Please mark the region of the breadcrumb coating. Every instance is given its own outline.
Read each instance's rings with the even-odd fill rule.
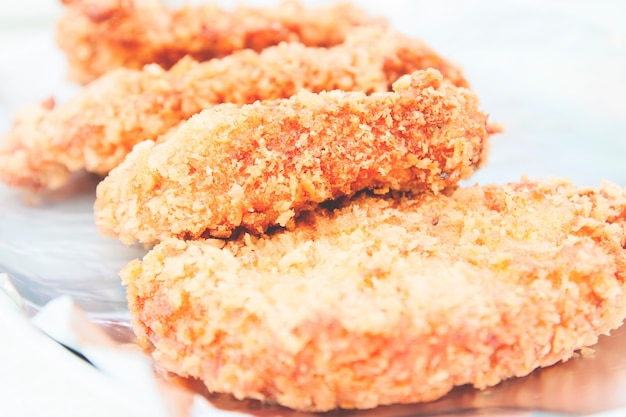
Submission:
[[[153,345],[153,355],[160,366],[179,375],[202,379],[210,391],[275,403],[300,410],[323,411],[335,408],[369,408],[384,404],[435,401],[456,386],[471,384],[481,389],[572,357],[578,349],[595,344],[598,337],[621,325],[626,313],[625,275],[626,194],[622,188],[608,183],[596,188],[579,188],[566,181],[544,182],[525,180],[517,183],[460,189],[444,193],[391,198],[363,194],[333,211],[320,208],[303,214],[292,231],[282,231],[258,238],[248,235],[225,243],[217,240],[188,241],[169,239],[156,246],[142,261],[133,261],[120,273],[126,285],[133,325],[140,339]]]
[[[480,111],[477,96],[468,89],[456,87],[445,80],[437,70],[429,69],[402,77],[393,85],[394,92],[366,94],[359,92],[330,91],[318,94],[302,91],[288,99],[260,102],[244,106],[220,105],[195,115],[166,141],[159,144],[149,141],[137,145],[120,166],[98,185],[95,207],[96,224],[103,234],[117,237],[126,243],[152,243],[169,237],[196,238],[203,236],[227,237],[239,228],[258,234],[275,225],[288,226],[296,214],[326,200],[353,194],[361,189],[431,191],[437,192],[471,175],[486,157],[488,136],[487,116]]]
[[[370,17],[362,10],[347,2],[338,3],[322,7],[308,8],[294,0],[283,1],[270,8],[258,8],[241,5],[226,10],[214,2],[198,5],[186,5],[176,10],[158,0],[60,0],[66,11],[57,24],[57,43],[67,56],[70,79],[85,84],[114,69],[121,67],[140,69],[146,64],[156,63],[168,69],[187,54],[199,61],[225,56],[242,49],[260,50],[284,41],[297,41],[310,46],[332,46],[342,42],[347,32],[355,27],[373,24],[385,24],[383,19]]]
[[[140,70],[118,69],[91,84],[72,98],[56,106],[52,100],[17,113],[12,129],[0,140],[0,179],[10,185],[36,190],[57,188],[65,184],[71,173],[82,169],[103,175],[119,164],[137,142],[163,137],[180,123],[201,110],[223,102],[244,104],[267,99],[286,98],[304,88],[313,92],[337,89],[348,91],[389,91],[393,82],[403,75],[425,68],[436,68],[457,86],[468,86],[460,70],[439,56],[420,40],[378,27],[356,28],[342,44],[331,48],[307,47],[299,43],[285,43],[257,52],[251,50],[239,51],[227,57],[199,63],[190,59],[184,59],[168,71],[153,65]]]

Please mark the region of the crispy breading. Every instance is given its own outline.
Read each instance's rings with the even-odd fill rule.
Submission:
[[[385,24],[383,19],[369,17],[365,12],[346,2],[321,7],[309,8],[294,0],[284,1],[268,8],[258,8],[241,5],[229,9],[223,8],[214,2],[198,5],[185,5],[179,9],[175,9],[158,0],[60,0],[65,6],[65,12],[57,24],[57,42],[66,55],[69,66],[69,78],[80,83],[87,83],[112,70],[121,67],[139,69],[146,64],[156,63],[166,68],[170,67],[187,54],[199,61],[225,56],[242,49],[260,50],[283,41],[297,41],[310,46],[331,46],[342,42],[347,32],[354,27],[373,24]]]
[[[358,28],[349,35],[345,43],[332,48],[306,47],[300,43],[281,44],[258,53],[251,50],[241,51],[227,57],[199,63],[189,59],[184,60],[168,71],[156,66],[149,66],[142,70],[121,69],[108,74],[59,106],[49,101],[37,107],[25,109],[17,115],[13,126],[0,143],[0,179],[10,185],[38,190],[59,187],[65,183],[71,173],[83,169],[103,175],[119,164],[136,143],[148,139],[156,139],[202,109],[224,102],[243,104],[259,100],[288,97],[303,88],[315,92],[336,89],[351,91],[388,91],[399,76],[424,68],[436,68],[456,85],[468,86],[458,68],[441,58],[421,41],[378,27]]]
[[[607,183],[598,188],[580,188],[565,181],[539,182],[526,180],[516,183],[459,189],[452,192],[395,198],[362,195],[332,212],[322,208],[302,215],[294,229],[258,238],[247,235],[231,242],[170,240],[160,243],[140,261],[133,261],[122,271],[134,328],[141,340],[153,344],[155,361],[166,370],[203,380],[210,391],[232,393],[238,398],[254,398],[302,410],[323,411],[335,408],[368,408],[384,404],[430,401],[439,398],[455,386],[470,384],[481,389],[572,357],[577,350],[596,343],[598,336],[620,326],[626,314],[625,272],[626,194],[622,188]]]
[[[159,144],[149,141],[138,144],[123,162],[98,185],[95,207],[96,224],[103,234],[117,237],[126,243],[140,242],[151,243],[173,236],[191,238],[204,236],[229,237],[234,230],[243,229],[258,234],[275,225],[288,226],[295,215],[319,203],[368,188],[384,192],[388,190],[439,191],[471,175],[486,158],[488,136],[487,115],[480,111],[477,96],[468,89],[456,87],[445,80],[437,70],[430,69],[403,76],[394,85],[394,92],[366,94],[359,92],[330,91],[318,94],[302,91],[288,99],[260,102],[245,106],[221,105],[197,114],[184,124],[166,141]]]

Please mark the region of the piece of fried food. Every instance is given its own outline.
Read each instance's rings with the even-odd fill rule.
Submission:
[[[168,72],[156,66],[148,66],[142,71],[121,69],[107,75],[90,85],[76,96],[57,107],[50,101],[34,108],[24,109],[16,118],[13,126],[0,143],[0,179],[10,185],[36,190],[57,188],[64,184],[71,173],[82,169],[103,175],[119,164],[137,142],[159,137],[202,109],[224,102],[243,104],[258,100],[289,97],[304,88],[314,92],[336,89],[369,92],[390,90],[391,84],[401,76],[422,68],[436,68],[456,85],[468,86],[460,70],[437,55],[421,41],[378,27],[357,28],[343,44],[330,48],[307,47],[298,43],[285,43],[258,53],[251,50],[241,51],[227,57],[201,63],[184,59]]]
[[[138,144],[122,163],[98,185],[95,206],[96,223],[103,234],[117,237],[126,243],[152,243],[170,237],[198,238],[202,236],[229,237],[233,231],[240,228],[258,234],[275,225],[286,226],[296,214],[326,200],[353,194],[361,189],[432,191],[437,192],[471,175],[486,157],[488,136],[487,116],[480,111],[477,96],[468,89],[456,87],[445,80],[437,70],[430,69],[403,76],[394,85],[394,92],[366,94],[359,92],[331,91],[318,94],[302,91],[288,99],[255,103],[241,107],[225,104],[201,112],[182,125],[167,141],[159,144],[149,141]]]
[[[273,402],[300,410],[323,411],[335,408],[368,408],[383,404],[433,401],[456,386],[471,384],[480,389],[572,357],[576,350],[596,343],[598,336],[620,326],[626,314],[625,270],[626,192],[610,183],[598,188],[577,188],[566,182],[524,182],[462,189],[451,192],[394,198],[363,195],[333,212],[321,208],[302,215],[294,229],[259,238],[246,235],[219,248],[214,241],[187,241],[172,239],[160,243],[140,261],[131,262],[122,272],[135,332],[142,341],[152,343],[156,362],[166,370],[203,380],[210,391]]]
[[[284,1],[271,8],[256,8],[240,5],[227,11],[214,3],[172,9],[158,0],[60,0],[65,6],[65,13],[59,21],[57,27],[57,43],[66,54],[69,66],[69,78],[80,83],[86,83],[117,67],[141,69],[145,64],[156,63],[166,68],[170,67],[183,57],[188,55],[199,61],[225,56],[237,50],[246,49],[260,50],[283,41],[297,41],[310,46],[332,46],[342,42],[347,32],[357,26],[385,23],[382,19],[369,17],[365,12],[348,3],[338,3],[325,7],[308,8],[293,0]]]

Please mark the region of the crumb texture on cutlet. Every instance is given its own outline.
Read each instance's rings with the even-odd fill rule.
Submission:
[[[537,182],[524,179],[518,183],[461,189],[445,193],[393,198],[362,194],[331,213],[322,208],[302,215],[293,230],[259,238],[248,235],[232,241],[168,239],[155,247],[142,261],[134,261],[122,271],[136,335],[154,345],[154,356],[160,366],[178,374],[202,379],[210,391],[231,393],[238,398],[254,398],[302,410],[323,411],[335,408],[369,408],[384,404],[436,400],[455,386],[470,384],[480,388],[568,359],[579,349],[595,344],[598,336],[620,326],[626,314],[624,241],[625,237],[626,195],[620,187],[608,183],[598,188],[578,188],[565,181]]]
[[[308,7],[295,0],[283,1],[274,7],[251,7],[241,4],[233,8],[224,8],[215,3],[188,5],[174,10],[163,1],[143,0],[61,0],[65,7],[63,16],[58,20],[56,38],[61,49],[66,55],[70,79],[85,84],[112,70],[121,67],[140,69],[146,64],[156,63],[165,68],[169,68],[186,55],[200,61],[226,56],[243,49],[261,50],[284,41],[299,42],[309,46],[327,47],[341,43],[353,28],[372,25],[386,26],[384,19],[372,17],[349,2],[344,2],[318,7]]]
[[[119,237],[124,243],[160,241],[169,237],[196,238],[203,236],[229,237],[235,228],[258,234],[275,225],[288,226],[296,214],[324,201],[352,194],[363,189],[429,191],[438,192],[473,174],[486,158],[488,136],[487,115],[481,111],[476,95],[468,89],[457,87],[446,81],[437,70],[428,69],[404,76],[394,83],[394,92],[366,94],[359,92],[332,91],[315,94],[303,90],[289,99],[259,102],[241,107],[225,104],[200,112],[180,127],[166,142],[155,144],[147,142],[137,145],[122,164],[112,171],[97,188],[96,223],[103,234]]]
[[[334,90],[373,92],[390,90],[393,83],[401,76],[424,68],[436,68],[454,85],[468,86],[459,69],[439,56],[420,40],[408,37],[398,32],[373,26],[359,28],[347,35],[345,42],[331,48],[308,47],[299,43],[284,43],[257,52],[249,49],[238,51],[224,58],[198,62],[186,57],[168,71],[156,65],[149,65],[140,70],[120,69],[108,73],[79,91],[65,102],[59,103],[49,100],[37,106],[30,106],[17,113],[12,126],[0,143],[0,179],[10,185],[37,190],[57,188],[66,183],[71,173],[83,169],[103,176],[120,163],[135,144],[145,140],[165,141],[180,123],[202,110],[224,102],[242,104],[271,99],[286,98],[304,89],[314,92]]]

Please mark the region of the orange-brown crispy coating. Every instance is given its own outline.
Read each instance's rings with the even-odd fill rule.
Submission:
[[[471,384],[481,389],[572,357],[576,350],[596,343],[598,336],[620,326],[626,314],[625,270],[626,194],[617,186],[608,183],[599,188],[578,188],[565,181],[524,182],[462,189],[444,193],[391,198],[362,195],[332,213],[322,208],[302,215],[294,229],[259,238],[246,235],[230,242],[169,239],[159,244],[140,261],[131,262],[122,272],[136,335],[153,345],[156,363],[171,372],[202,379],[210,391],[232,393],[238,398],[254,398],[303,410],[323,411],[335,408],[368,408],[384,404],[430,401],[439,398],[455,386]]]
[[[171,236],[197,238],[202,236],[229,237],[234,230],[242,228],[258,234],[275,225],[287,226],[296,214],[326,200],[353,194],[361,189],[432,191],[437,192],[471,175],[485,158],[488,138],[487,116],[480,111],[477,97],[468,89],[456,87],[445,81],[438,71],[430,69],[403,76],[394,85],[394,92],[366,94],[359,92],[331,91],[318,94],[302,91],[288,99],[255,103],[241,107],[224,104],[201,112],[182,125],[169,140],[159,144],[149,141],[138,144],[123,162],[98,185],[95,207],[96,223],[103,234],[119,237],[123,242],[153,243]]]
[[[24,110],[16,117],[13,127],[0,142],[0,179],[10,185],[34,189],[56,188],[64,184],[72,172],[83,169],[103,175],[119,164],[136,143],[146,139],[154,139],[164,134],[200,110],[222,102],[251,103],[258,100],[288,97],[303,88],[314,92],[336,89],[351,91],[389,91],[392,83],[402,75],[424,68],[436,68],[455,84],[465,87],[467,83],[458,69],[437,55],[421,41],[378,27],[358,28],[349,35],[345,43],[332,48],[307,47],[298,43],[281,44],[258,53],[251,50],[241,51],[227,57],[199,63],[189,59],[183,60],[167,72],[156,65],[140,70],[120,69],[106,75],[69,100],[57,106],[50,102]]]
[[[293,0],[282,2],[271,8],[256,8],[240,5],[231,9],[224,9],[215,3],[211,3],[174,9],[157,0],[60,0],[66,6],[64,15],[57,24],[57,41],[62,50],[66,53],[69,65],[69,77],[76,82],[86,83],[118,67],[141,69],[145,64],[156,63],[168,69],[184,56],[189,55],[199,61],[225,56],[237,50],[248,49],[260,50],[283,41],[297,41],[310,46],[331,46],[342,42],[347,32],[354,27],[372,24],[385,24],[381,19],[372,19],[364,12],[348,3],[337,3],[326,7],[308,8]]]

